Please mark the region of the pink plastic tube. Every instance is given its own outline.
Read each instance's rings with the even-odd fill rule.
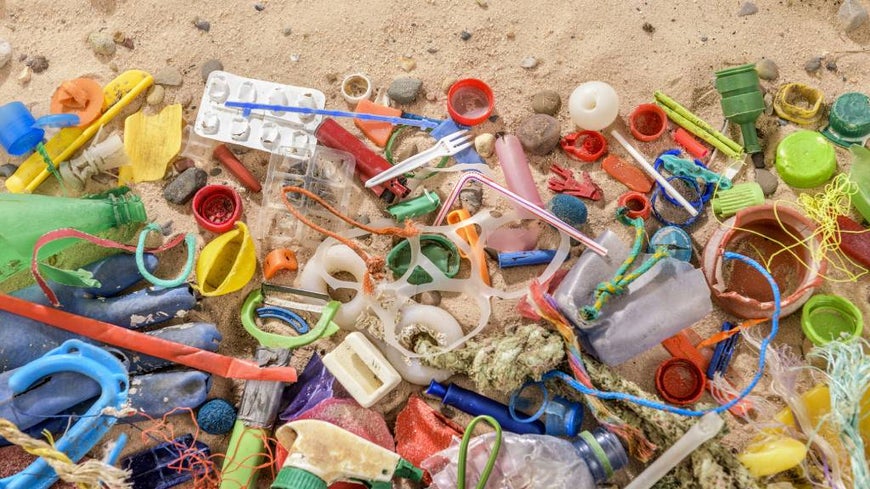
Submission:
[[[498,138],[495,144],[495,151],[503,171],[508,189],[535,205],[543,209],[544,205],[530,170],[529,163],[519,140],[516,136],[508,134]],[[523,218],[532,218],[532,215],[517,208]]]

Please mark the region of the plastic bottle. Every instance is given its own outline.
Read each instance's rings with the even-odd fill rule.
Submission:
[[[590,432],[585,432],[573,443],[562,439],[544,435],[519,435],[504,432],[502,443],[496,463],[485,487],[489,489],[507,489],[533,487],[540,488],[569,487],[573,489],[593,489],[627,464],[628,458],[624,449],[616,437],[602,427]],[[457,465],[459,446],[455,445],[426,459],[421,465],[432,475],[432,489],[457,488]],[[490,433],[474,438],[469,445],[466,473],[466,487],[473,487],[485,466],[495,434]]]
[[[45,233],[62,228],[72,228],[92,234],[97,234],[125,224],[146,222],[147,218],[144,206],[139,197],[130,194],[128,187],[121,188],[89,198],[80,199],[28,194],[0,194],[0,281],[29,266],[34,246],[39,238]],[[42,247],[40,252],[41,256],[50,256],[76,243],[75,239],[54,240]]]
[[[602,309],[599,319],[588,323],[581,319],[581,309],[594,302],[593,294],[598,284],[610,280],[629,253],[628,247],[608,229],[595,240],[609,250],[606,258],[586,250],[554,293],[554,297],[561,310],[577,327],[581,342],[596,358],[609,365],[617,365],[649,349],[706,316],[713,309],[702,271],[683,261],[666,257],[630,284],[624,293],[611,298]],[[647,257],[640,254],[635,263],[642,263]]]

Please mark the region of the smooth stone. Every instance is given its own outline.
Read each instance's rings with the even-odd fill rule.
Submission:
[[[106,56],[111,56],[115,54],[116,50],[116,45],[112,36],[103,32],[91,32],[88,37],[88,42],[91,48],[96,54]]]
[[[165,95],[165,88],[160,85],[153,85],[148,92],[146,98],[146,103],[151,106],[156,106],[163,102]]]
[[[532,99],[532,108],[535,113],[544,114],[555,116],[561,107],[561,97],[556,91],[550,90],[544,90],[535,94]]]
[[[167,67],[154,74],[154,83],[158,85],[171,86],[180,86],[183,81],[183,76],[177,68],[171,67]]]
[[[756,63],[756,70],[758,74],[759,78],[766,80],[773,80],[777,79],[779,74],[778,67],[775,62],[769,59],[763,59]]]
[[[12,55],[12,47],[10,43],[4,39],[0,39],[0,68],[5,67],[11,59]]]
[[[532,56],[528,56],[521,61],[520,66],[525,69],[531,69],[535,68],[538,64],[538,59]]]
[[[210,22],[206,20],[197,17],[194,21],[194,26],[198,29],[205,32],[209,32],[210,30]]]
[[[522,122],[516,131],[516,135],[525,150],[535,155],[544,155],[549,153],[558,145],[560,138],[560,124],[554,117],[544,114],[535,114]]]
[[[164,198],[168,201],[175,204],[182,205],[189,201],[198,190],[205,186],[208,176],[204,170],[193,167],[187,169],[183,172],[164,188]]]
[[[816,73],[821,69],[823,57],[813,57],[806,62],[804,66],[805,71],[809,73]]]
[[[484,133],[477,136],[474,141],[475,150],[480,156],[486,158],[491,156],[494,152],[495,136],[492,134]]]
[[[461,190],[459,195],[460,205],[472,215],[476,214],[480,209],[482,205],[482,189],[478,187],[468,187],[462,190]]]
[[[415,100],[422,86],[422,82],[420,79],[411,77],[403,77],[394,80],[390,85],[387,92],[390,99],[402,104],[410,104]]]
[[[18,167],[15,164],[8,163],[0,166],[0,174],[3,178],[7,178],[16,172]]]
[[[767,198],[774,194],[777,189],[779,181],[778,177],[771,172],[765,169],[756,169],[755,174],[755,179],[756,181],[762,189],[763,193]]]
[[[418,302],[424,305],[436,306],[440,305],[442,298],[441,293],[435,290],[431,290],[418,294],[417,299]]]
[[[29,59],[25,64],[32,69],[33,73],[41,73],[48,69],[49,63],[46,57],[39,55]]]
[[[859,0],[844,0],[838,11],[837,18],[838,24],[843,31],[850,32],[860,27],[868,21],[868,12]]]
[[[738,12],[737,16],[740,17],[753,15],[758,12],[758,7],[752,2],[744,2],[741,6]]]
[[[206,82],[210,74],[214,71],[221,71],[224,69],[223,65],[221,61],[216,59],[211,59],[202,64],[201,70],[200,70],[203,82]]]

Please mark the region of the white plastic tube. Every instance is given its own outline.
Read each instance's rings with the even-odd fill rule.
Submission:
[[[658,172],[653,167],[640,152],[633,146],[616,130],[611,130],[611,134],[641,166],[644,171],[655,179],[664,189],[670,196],[677,200],[684,209],[693,217],[698,214],[698,210],[670,185],[670,183]]]
[[[706,414],[694,425],[672,446],[650,465],[629,484],[623,489],[647,489],[651,488],[686,457],[704,443],[716,435],[724,425],[723,419],[716,413],[711,412]]]

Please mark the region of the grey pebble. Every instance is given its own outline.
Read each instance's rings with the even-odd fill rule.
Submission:
[[[11,60],[12,54],[12,47],[10,43],[4,39],[0,39],[0,68],[2,68]]]
[[[179,175],[170,183],[164,189],[163,195],[165,199],[173,204],[182,205],[189,201],[198,190],[205,186],[208,176],[204,170],[193,167],[187,169]]]
[[[535,113],[544,114],[555,116],[561,107],[561,100],[560,96],[556,91],[550,90],[544,90],[535,94],[532,99],[532,108]]]
[[[700,38],[701,42],[707,42],[709,40],[708,36],[701,36]]]
[[[435,54],[438,52],[438,48],[433,47],[430,47],[426,49],[429,54]]]
[[[149,90],[146,97],[146,103],[151,106],[155,106],[160,104],[163,102],[165,95],[165,88],[160,85],[153,85]]]
[[[170,220],[165,223],[161,225],[161,232],[164,236],[168,236],[172,234],[174,227],[174,221]]]
[[[460,191],[459,198],[461,206],[471,214],[474,215],[479,211],[482,205],[482,189],[478,187],[470,186]]]
[[[777,189],[779,181],[777,176],[765,169],[755,169],[755,180],[761,187],[763,192],[766,197],[773,195]]]
[[[440,305],[442,298],[441,293],[435,290],[419,293],[416,298],[418,302],[424,305],[436,306]]]
[[[103,32],[91,32],[88,37],[88,42],[91,48],[96,54],[104,56],[111,56],[115,54],[116,50],[116,45],[112,36]]]
[[[0,166],[0,176],[7,178],[13,174],[14,174],[18,167],[16,165],[9,163]]]
[[[838,68],[838,66],[835,60],[830,60],[825,63],[825,68],[829,71],[833,72],[837,72]]]
[[[255,3],[254,6],[255,10],[258,11],[262,11],[265,9],[265,5],[261,3]]]
[[[282,29],[282,34],[285,36],[290,36],[292,33],[292,27],[288,26]]]
[[[469,32],[464,30],[460,33],[460,36],[461,40],[466,41],[468,41],[472,36],[473,35]]]
[[[209,175],[212,176],[217,176],[221,174],[222,173],[222,169],[218,167],[214,167],[209,171]]]
[[[821,69],[823,57],[814,57],[805,62],[804,68],[807,73],[815,73]]]
[[[201,70],[200,70],[203,82],[206,82],[210,74],[214,71],[222,71],[224,67],[223,66],[221,61],[216,59],[211,59],[202,64]]]
[[[26,66],[30,67],[33,73],[39,73],[43,72],[48,69],[49,65],[48,61],[43,55],[38,55],[31,58],[26,61]]]
[[[390,85],[387,92],[390,99],[402,104],[408,104],[412,102],[416,99],[422,85],[422,81],[419,79],[411,77],[404,77],[394,80]]]
[[[738,17],[748,16],[756,14],[758,11],[758,7],[752,2],[744,2],[741,6],[737,14]]]
[[[538,64],[538,59],[532,56],[528,56],[521,61],[520,66],[525,69],[531,69],[535,68]]]
[[[758,74],[759,78],[771,81],[777,79],[779,74],[778,67],[775,62],[769,59],[762,59],[756,63],[756,70]]]
[[[205,32],[209,32],[210,30],[210,22],[206,20],[197,17],[193,22],[195,27],[200,30]]]
[[[171,67],[167,67],[157,72],[154,76],[154,83],[159,85],[170,86],[180,86],[183,81],[183,77],[181,73],[177,68]]]
[[[859,0],[844,0],[838,11],[837,18],[839,26],[846,32],[850,32],[858,28],[868,21],[868,12]]]
[[[544,114],[535,114],[522,122],[516,131],[516,135],[525,149],[532,154],[537,155],[544,155],[549,153],[558,145],[560,137],[560,124],[554,117]]]

